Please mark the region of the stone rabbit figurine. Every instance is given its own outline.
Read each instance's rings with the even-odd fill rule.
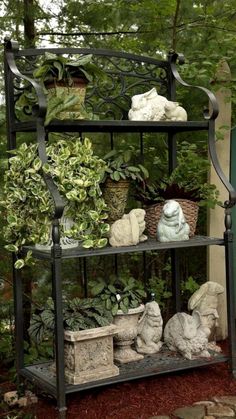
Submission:
[[[163,344],[161,341],[162,334],[163,322],[159,306],[155,300],[150,302],[146,303],[144,312],[138,323],[138,335],[136,341],[136,351],[140,353],[146,354],[150,354],[157,353],[161,348]]]
[[[188,240],[189,238],[190,229],[189,225],[186,221],[181,207],[177,201],[173,200],[168,200],[163,207],[162,214],[157,226],[157,239],[162,242]]]
[[[128,116],[129,120],[160,121],[160,120],[177,121],[187,121],[187,114],[185,110],[176,102],[169,101],[168,99],[161,95],[157,94],[156,88],[152,88],[152,89],[142,94],[134,95],[131,100],[131,108],[129,111]]]
[[[184,313],[176,313],[167,323],[164,330],[164,341],[168,347],[172,351],[177,351],[183,356],[187,359],[191,360],[193,356],[200,357],[210,357],[210,354],[207,349],[208,341],[208,337],[210,333],[209,328],[202,326],[200,318],[199,313],[195,312],[192,316],[188,314]]]
[[[130,211],[129,214],[124,214],[122,218],[116,221],[111,225],[109,241],[110,245],[114,247],[125,246],[136,245],[140,242],[147,240],[147,236],[143,234],[145,227],[145,210],[137,208]]]
[[[202,284],[198,290],[193,293],[188,302],[188,309],[194,313],[196,311],[199,313],[202,325],[209,327],[211,334],[210,332],[208,347],[216,352],[221,352],[221,348],[216,343],[216,330],[218,325],[218,321],[219,315],[217,310],[218,306],[218,296],[224,292],[224,287],[221,285],[213,281],[207,281],[206,283]]]

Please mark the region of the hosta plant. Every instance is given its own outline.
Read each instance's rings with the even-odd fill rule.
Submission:
[[[100,299],[103,303],[105,308],[111,311],[113,316],[117,315],[118,310],[122,310],[123,313],[128,313],[129,309],[137,308],[146,298],[146,294],[143,283],[130,276],[126,276],[116,277],[115,275],[110,277],[108,282],[101,278],[96,279],[96,281],[90,281],[89,284],[91,291],[92,296]]]
[[[104,161],[93,154],[92,145],[88,137],[83,140],[70,137],[66,139],[62,137],[57,138],[53,137],[46,147],[48,162],[43,165],[38,155],[36,143],[28,145],[24,143],[17,149],[11,152],[14,156],[9,159],[9,168],[5,174],[4,193],[1,205],[6,217],[6,224],[4,228],[4,236],[7,243],[6,248],[17,254],[23,245],[30,245],[38,243],[45,244],[50,240],[51,225],[54,209],[53,201],[42,177],[43,172],[51,175],[66,203],[63,216],[72,219],[73,223],[69,231],[64,231],[61,226],[61,234],[79,240],[82,246],[86,248],[95,247],[104,247],[107,243],[106,235],[109,230],[109,226],[105,221],[107,217],[106,206],[101,195],[100,183],[104,175],[106,165]],[[25,260],[21,259],[16,260],[16,268],[20,268],[31,260],[29,253]]]
[[[112,323],[113,317],[110,311],[106,310],[102,303],[92,298],[86,298],[82,299],[78,298],[71,299],[73,300],[64,299],[63,304],[63,318],[64,330],[77,331],[106,326]],[[36,309],[32,317],[29,329],[29,333],[32,339],[38,343],[48,336],[53,334],[55,323],[55,312],[53,299],[49,298],[47,301],[43,309]]]

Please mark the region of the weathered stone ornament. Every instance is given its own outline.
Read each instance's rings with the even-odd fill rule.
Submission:
[[[209,281],[201,285],[201,286],[190,298],[188,302],[188,309],[194,313],[197,311],[199,313],[202,325],[208,327],[210,330],[210,334],[209,339],[208,348],[217,352],[221,352],[221,348],[216,344],[216,331],[218,324],[218,319],[219,317],[217,309],[218,307],[218,296],[224,292],[224,287],[218,283],[211,281]]]
[[[199,314],[196,312],[192,316],[186,313],[176,313],[167,323],[164,330],[164,341],[168,347],[172,351],[178,351],[181,355],[190,360],[194,357],[210,357],[210,353],[208,351],[208,337],[210,333],[209,328],[202,326]]]
[[[155,300],[150,302],[146,303],[144,312],[138,323],[138,335],[136,341],[136,348],[137,352],[145,354],[151,354],[159,352],[163,344],[161,341],[162,333],[163,322],[160,309],[158,304]]]
[[[156,88],[152,88],[151,90],[142,94],[134,95],[131,100],[131,108],[129,111],[128,116],[129,120],[158,121],[162,120],[171,121],[187,121],[187,114],[184,108],[180,106],[178,102],[173,102],[162,96],[157,94]]]
[[[133,344],[137,336],[137,329],[138,321],[140,316],[144,310],[144,306],[142,303],[139,307],[128,310],[128,313],[123,313],[120,309],[114,317],[113,322],[118,328],[118,333],[115,335],[114,340],[115,345],[114,350],[114,358],[117,363],[122,364],[143,359],[143,355],[136,352],[132,347]]]
[[[188,223],[186,221],[182,209],[180,205],[177,201],[173,200],[168,200],[163,207],[162,214],[157,226],[157,238],[160,242],[181,241],[189,239],[190,228]]]
[[[124,246],[136,245],[140,242],[147,240],[147,236],[143,234],[145,227],[145,210],[139,208],[131,210],[129,214],[124,214],[122,218],[116,221],[111,225],[109,242],[111,246],[115,247]]]
[[[79,384],[102,379],[118,375],[119,371],[118,367],[114,365],[113,358],[113,337],[117,331],[117,327],[114,325],[107,326],[84,330],[76,332],[72,331],[65,331],[65,375],[66,381],[70,384]]]

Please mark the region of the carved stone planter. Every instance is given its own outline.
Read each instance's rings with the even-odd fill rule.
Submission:
[[[133,309],[129,309],[128,313],[124,314],[120,309],[117,314],[113,320],[114,324],[118,326],[119,329],[117,333],[114,338],[115,347],[114,352],[114,358],[116,362],[121,364],[126,363],[133,361],[137,361],[143,359],[144,356],[136,352],[131,346],[137,336],[137,327],[139,318],[141,314],[144,310],[144,305],[140,305],[139,307]]]
[[[117,331],[117,327],[113,324],[108,326],[100,327],[76,332],[68,331],[64,331],[65,347],[65,375],[66,381],[70,384],[80,384],[92,381],[103,379],[114,376],[119,375],[119,368],[113,364],[113,337]]]

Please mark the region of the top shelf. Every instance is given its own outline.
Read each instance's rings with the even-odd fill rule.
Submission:
[[[200,131],[209,129],[209,120],[203,121],[140,121],[118,120],[104,120],[100,121],[86,120],[53,120],[45,129],[49,132],[113,132],[175,132]],[[32,132],[36,131],[36,121],[25,122],[19,122],[11,125],[11,132]]]

